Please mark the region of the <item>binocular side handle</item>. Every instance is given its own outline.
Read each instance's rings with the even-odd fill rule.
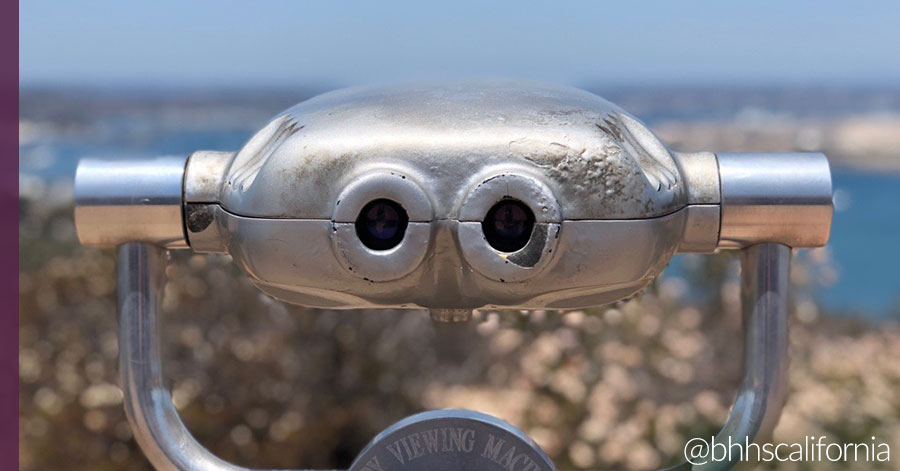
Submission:
[[[120,370],[126,414],[137,442],[153,466],[159,471],[249,471],[219,459],[197,442],[183,424],[173,403],[170,393],[163,384],[160,350],[159,319],[159,303],[165,279],[166,249],[146,243],[136,242],[122,245],[118,252],[118,290]],[[717,442],[759,441],[774,429],[784,402],[788,337],[787,312],[787,290],[790,247],[778,244],[758,244],[741,250],[742,279],[741,288],[744,334],[744,372],[736,402],[723,428],[716,437]],[[737,461],[709,461],[702,466],[685,463],[673,469],[730,469]]]

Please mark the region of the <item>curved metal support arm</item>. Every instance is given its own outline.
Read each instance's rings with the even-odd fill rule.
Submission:
[[[752,442],[760,445],[769,439],[781,413],[785,400],[788,357],[788,324],[787,293],[791,247],[772,243],[750,246],[741,251],[741,298],[744,335],[743,356],[743,378],[733,407],[722,429],[714,438],[715,443],[724,445],[711,457],[713,450],[708,446],[705,455],[695,458],[672,469],[679,470],[726,470],[735,467],[754,467],[756,452],[748,452],[746,445]],[[730,460],[723,457],[725,446],[731,450]],[[739,454],[738,445],[743,451]],[[746,452],[749,456],[740,456]]]
[[[142,450],[157,471],[248,471],[247,468],[236,466],[219,459],[197,442],[183,424],[172,401],[171,395],[163,383],[160,358],[158,306],[165,280],[166,250],[149,244],[141,243],[129,243],[120,247],[118,254],[118,290],[120,369],[126,414],[135,437]]]
[[[137,441],[152,464],[158,471],[249,471],[217,458],[195,440],[180,419],[162,379],[158,325],[158,305],[165,277],[166,249],[143,243],[129,243],[120,247],[118,257],[120,370],[123,386],[126,413]],[[723,428],[715,438],[717,443],[758,443],[768,436],[776,424],[784,402],[788,337],[787,314],[787,291],[790,248],[779,244],[759,244],[742,250],[742,303],[744,332],[744,375],[735,404]],[[703,466],[685,463],[674,468],[680,470],[698,469],[709,470],[731,469],[741,458],[734,453],[731,461],[708,461]]]

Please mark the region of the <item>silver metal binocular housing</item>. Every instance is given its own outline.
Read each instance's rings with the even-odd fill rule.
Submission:
[[[76,226],[81,242],[88,245],[113,246],[136,241],[203,252],[227,252],[261,290],[288,303],[327,308],[428,308],[437,313],[463,313],[476,308],[570,309],[604,304],[633,295],[657,276],[676,252],[703,252],[773,241],[793,247],[823,246],[828,239],[832,211],[830,173],[823,154],[727,154],[670,152],[641,122],[605,100],[577,89],[518,82],[492,82],[432,86],[342,90],[321,95],[285,111],[256,134],[238,153],[198,151],[189,157],[135,162],[83,161],[76,176]],[[369,228],[393,240],[372,243],[361,223],[370,212]],[[512,241],[490,238],[498,226]]]
[[[831,180],[824,154],[672,153],[636,119],[601,98],[580,90],[521,82],[492,82],[417,87],[353,89],[328,93],[298,105],[278,116],[236,153],[202,151],[185,158],[116,162],[82,161],[75,176],[76,228],[82,244],[119,247],[118,270],[119,352],[125,407],[135,438],[155,468],[164,471],[246,471],[211,454],[193,438],[180,419],[162,377],[158,308],[165,278],[166,250],[189,248],[198,252],[227,252],[261,290],[287,302],[327,308],[428,308],[436,320],[462,320],[475,308],[574,308],[608,303],[634,294],[657,276],[676,252],[710,253],[718,249],[741,248],[744,373],[733,408],[716,439],[720,443],[764,440],[776,423],[784,401],[788,344],[787,291],[791,248],[816,247],[827,243],[832,215]],[[381,433],[359,455],[350,470],[396,469],[409,471],[451,469],[550,471],[555,467],[537,445],[509,424],[471,411],[431,411],[404,419]],[[438,429],[459,429],[457,448],[415,462],[391,461],[390,442]],[[730,469],[737,459],[707,463],[702,469]],[[497,436],[520,455],[503,449]],[[688,462],[672,469],[697,469]]]

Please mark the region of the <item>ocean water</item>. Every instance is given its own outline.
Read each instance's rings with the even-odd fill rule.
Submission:
[[[188,104],[168,96],[100,97],[98,106],[85,107],[92,100],[69,94],[62,97],[42,91],[24,94],[20,126],[20,190],[36,183],[71,182],[78,159],[88,157],[109,159],[188,154],[198,149],[221,150],[236,150],[276,112],[304,96],[264,96],[260,99],[246,98],[255,105],[229,103],[229,97],[210,96],[207,102]],[[900,316],[900,173],[863,171],[833,166],[833,185],[835,193],[835,211],[831,237],[828,247],[837,272],[837,281],[814,294],[828,312],[873,317]],[[649,122],[659,119],[648,108],[640,115]],[[669,111],[666,118],[678,118],[678,113]]]
[[[878,316],[900,313],[900,175],[855,172],[851,170],[833,169],[833,186],[835,193],[835,211],[829,244],[838,272],[838,281],[818,294],[827,308],[858,313],[867,313]]]

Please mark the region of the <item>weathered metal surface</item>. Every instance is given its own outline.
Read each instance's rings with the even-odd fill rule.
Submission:
[[[223,230],[230,235],[228,252],[260,289],[277,298],[291,303],[327,308],[372,307],[449,309],[475,309],[484,307],[551,308],[564,309],[599,305],[615,301],[640,290],[663,269],[677,249],[686,219],[683,210],[667,216],[649,219],[594,221],[564,221],[548,235],[554,242],[552,252],[546,251],[538,273],[528,278],[514,279],[531,269],[503,263],[502,254],[490,247],[482,236],[480,224],[474,223],[470,234],[463,222],[443,220],[428,224],[410,223],[410,228],[428,226],[425,236],[411,228],[401,245],[389,251],[367,251],[370,263],[364,266],[366,272],[380,267],[382,273],[397,273],[417,263],[404,277],[383,281],[356,275],[358,264],[352,271],[338,261],[332,247],[333,237],[354,238],[348,227],[344,233],[329,221],[246,218],[221,211]],[[421,250],[419,244],[427,244],[427,254],[419,261],[409,258]],[[470,251],[459,249],[463,242],[474,248]]]
[[[318,96],[286,111],[253,137],[235,157],[226,175],[221,204],[236,216],[317,219],[330,219],[337,197],[348,182],[372,167],[397,166],[424,184],[435,203],[435,219],[453,219],[472,182],[487,166],[515,164],[542,178],[558,198],[566,219],[625,219],[654,217],[672,213],[686,204],[684,186],[673,156],[640,122],[601,97],[573,88],[518,81],[482,81],[416,86],[344,89]]]
[[[223,247],[265,292],[289,302],[329,308],[389,307],[469,310],[483,307],[572,308],[608,303],[639,290],[654,278],[679,247],[686,226],[702,238],[685,244],[686,250],[714,250],[719,223],[686,210],[692,201],[716,204],[718,182],[686,186],[681,167],[716,170],[713,154],[673,156],[641,123],[605,100],[582,90],[527,82],[491,82],[352,89],[325,94],[295,106],[273,120],[237,153],[220,179],[219,211],[188,206],[188,233],[203,250],[216,249],[212,224],[196,234],[192,230],[214,213]],[[354,221],[364,205],[381,197],[399,203],[410,215],[405,237],[396,247],[379,251],[366,247],[355,232]],[[515,252],[502,252],[487,243],[481,223],[493,204],[510,197],[528,206],[536,219],[528,242]]]

